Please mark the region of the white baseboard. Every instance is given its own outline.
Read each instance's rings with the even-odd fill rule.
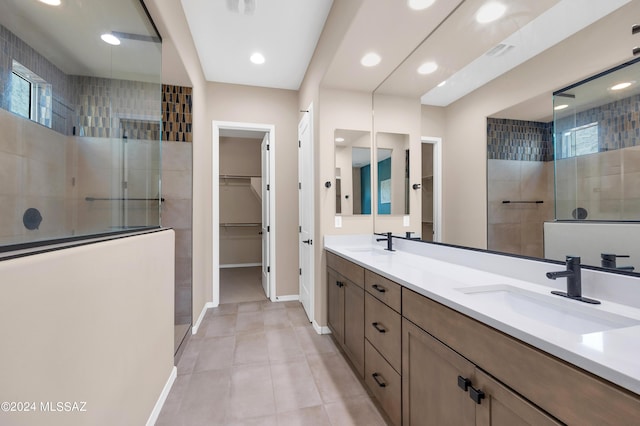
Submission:
[[[207,303],[206,303],[201,312],[196,322],[197,323],[193,325],[192,330],[192,335],[198,334],[197,333],[198,329],[206,313],[207,309],[211,308],[215,307],[214,306],[213,302],[209,302]]]
[[[236,268],[251,267],[255,267],[262,266],[262,263],[245,263],[241,264],[224,264],[219,265],[220,270],[221,269],[228,268]]]
[[[331,333],[330,329],[326,326],[321,326],[314,320],[312,323],[313,326],[315,330],[318,334],[331,334]]]
[[[274,302],[278,302],[295,301],[299,301],[299,295],[286,295],[282,296],[276,296],[274,301],[272,298],[273,303]]]
[[[178,367],[174,366],[171,371],[170,375],[150,415],[146,423],[147,426],[154,426],[158,418],[162,408],[176,379],[177,377],[177,368]]]

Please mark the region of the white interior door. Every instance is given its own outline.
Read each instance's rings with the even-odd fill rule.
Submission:
[[[262,284],[266,297],[270,299],[270,287],[269,283],[270,273],[270,253],[269,249],[270,245],[270,199],[269,195],[270,187],[270,172],[269,149],[269,133],[265,133],[261,146],[262,168],[261,172],[262,178],[262,223],[261,227],[262,241]]]
[[[313,321],[313,305],[314,249],[314,220],[313,213],[314,209],[313,178],[313,146],[311,125],[312,121],[312,107],[303,117],[299,124],[298,132],[299,142],[298,164],[299,186],[299,260],[300,264],[299,289],[299,298],[310,321]]]

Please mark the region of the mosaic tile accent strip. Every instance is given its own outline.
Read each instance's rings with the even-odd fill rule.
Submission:
[[[640,95],[635,95],[630,97],[618,100],[556,121],[556,136],[559,137],[568,130],[592,123],[598,123],[598,144],[600,152],[632,147],[640,144]]]
[[[163,125],[162,140],[168,141],[189,142],[193,142],[192,127],[192,88],[188,87],[169,85],[163,85],[162,92],[162,117]]]
[[[553,123],[546,123],[517,120],[487,118],[487,135],[488,159],[528,161],[553,161]]]

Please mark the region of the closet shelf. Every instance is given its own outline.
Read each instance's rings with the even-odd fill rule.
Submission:
[[[261,227],[263,223],[220,223],[220,227]]]

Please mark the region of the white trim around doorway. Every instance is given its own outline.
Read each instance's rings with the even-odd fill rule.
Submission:
[[[275,160],[276,140],[275,125],[269,124],[236,122],[218,121],[213,120],[212,151],[212,247],[212,307],[217,307],[220,302],[220,252],[220,239],[219,226],[220,222],[219,211],[219,154],[220,130],[252,131],[269,133],[270,137],[269,161],[272,166],[269,175],[270,187],[269,194],[270,198],[269,209],[271,237],[269,241],[270,270],[269,277],[269,293],[268,298],[272,301],[276,301],[276,288],[277,284],[276,275],[276,244],[277,234],[275,217],[276,197]]]
[[[442,242],[442,137],[421,136],[421,143],[433,144],[434,188],[434,231],[433,242]]]

